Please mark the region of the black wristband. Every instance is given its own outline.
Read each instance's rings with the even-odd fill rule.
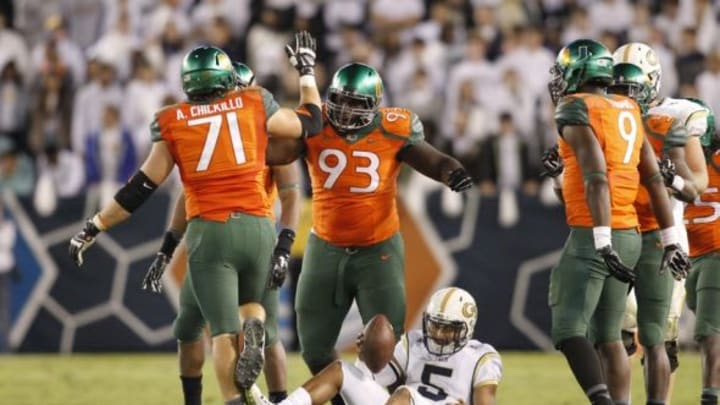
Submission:
[[[281,230],[278,236],[278,240],[275,249],[285,251],[283,252],[289,253],[290,251],[296,235],[294,231],[287,228]]]
[[[171,231],[167,231],[164,236],[163,242],[160,249],[160,252],[170,257],[173,255],[174,251],[179,243],[180,239],[176,235],[176,233]]]
[[[119,205],[128,212],[132,213],[149,198],[152,193],[156,190],[158,186],[153,181],[149,179],[145,173],[140,170],[116,193],[114,199]]]
[[[93,237],[97,236],[101,231],[94,223],[92,218],[88,218],[86,222],[83,230],[88,236]]]

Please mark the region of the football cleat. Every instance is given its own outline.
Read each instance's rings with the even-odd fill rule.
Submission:
[[[243,396],[245,400],[245,405],[270,405],[274,404],[265,397],[257,386],[257,385],[253,384],[251,388],[243,390]]]
[[[237,362],[234,375],[236,385],[242,389],[249,389],[254,383],[263,369],[264,361],[264,343],[265,331],[264,324],[258,319],[253,318],[245,321],[243,326],[244,340],[244,347]]]

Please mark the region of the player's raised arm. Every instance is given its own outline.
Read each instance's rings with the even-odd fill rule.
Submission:
[[[316,41],[308,32],[304,31],[295,34],[293,43],[286,46],[286,52],[292,65],[299,72],[300,98],[300,106],[296,110],[281,108],[270,117],[267,122],[267,129],[271,136],[296,138],[309,136],[319,132],[322,128],[321,100],[314,74],[314,70],[316,55]]]
[[[97,214],[86,221],[85,226],[70,240],[69,253],[74,262],[80,267],[83,263],[83,252],[89,248],[95,241],[96,236],[102,231],[104,231],[129,218],[133,212],[143,204],[166,178],[172,169],[175,163],[164,141],[154,142],[148,157],[136,174],[117,192],[113,200]]]

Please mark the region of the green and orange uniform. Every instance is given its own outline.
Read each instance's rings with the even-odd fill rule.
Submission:
[[[684,214],[687,230],[693,267],[686,281],[687,302],[688,306],[696,315],[694,334],[695,339],[699,341],[707,337],[720,333],[720,275],[720,152],[717,151],[706,157],[709,179],[708,187],[694,202],[687,205]]]
[[[212,336],[225,333],[237,333],[239,326],[237,306],[250,302],[260,302],[264,292],[275,236],[271,220],[271,202],[265,186],[265,154],[267,143],[266,120],[279,109],[271,94],[260,88],[249,88],[229,92],[224,98],[205,104],[183,102],[169,106],[158,112],[151,129],[153,141],[164,141],[178,166],[185,191],[188,226],[185,236],[188,255],[188,274],[189,288],[181,296],[181,302],[190,303],[196,296],[198,308],[181,308],[175,327],[176,337],[182,341],[194,340],[201,334],[202,324],[194,321],[199,315],[209,322]]]
[[[322,131],[306,140],[305,156],[312,184],[312,229],[305,253],[297,291],[296,308],[299,339],[304,359],[310,368],[323,366],[333,361],[335,344],[345,317],[355,299],[364,323],[379,312],[385,314],[392,324],[397,337],[402,334],[405,315],[404,246],[399,230],[399,217],[396,204],[397,180],[402,163],[397,154],[405,148],[424,140],[422,122],[411,111],[400,108],[380,108],[370,125],[343,136],[326,120]]]
[[[645,187],[641,185],[635,205],[639,221],[642,238],[642,246],[641,255],[635,268],[637,277],[634,286],[634,292],[637,303],[637,324],[639,341],[645,347],[650,347],[663,343],[665,336],[666,325],[670,308],[674,280],[670,272],[659,272],[664,251],[660,235],[660,227],[652,209],[649,193]],[[644,117],[645,130],[649,141],[657,158],[661,159],[672,148],[676,147],[683,148],[687,141],[687,129],[672,116],[650,113]]]
[[[641,241],[638,231],[639,222],[633,204],[636,199],[640,182],[638,166],[645,135],[640,111],[635,102],[624,96],[577,93],[561,98],[556,108],[555,118],[560,135],[559,142],[559,152],[565,165],[562,188],[567,222],[571,229],[558,264],[552,271],[549,292],[549,299],[552,315],[552,340],[556,345],[568,338],[587,335],[590,328],[597,344],[621,340],[620,331],[628,285],[611,276],[604,262],[595,250],[592,229],[594,225],[586,199],[584,186],[585,176],[598,174],[583,173],[571,147],[562,137],[562,131],[565,126],[589,126],[596,138],[605,156],[611,208],[612,245],[626,265],[633,267],[639,258]]]

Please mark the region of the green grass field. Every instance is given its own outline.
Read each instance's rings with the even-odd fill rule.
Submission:
[[[182,398],[177,369],[177,360],[172,354],[97,354],[93,355],[20,355],[0,356],[0,404],[5,405],[128,405],[182,405]],[[506,373],[499,389],[498,400],[500,404],[531,404],[574,405],[586,403],[562,356],[558,354],[528,353],[502,353]],[[681,362],[672,403],[676,405],[687,405],[699,402],[700,372],[700,359],[696,353],[684,353],[681,357]],[[291,389],[301,384],[309,376],[299,356],[289,355],[289,385]],[[211,367],[206,363],[204,383],[204,404],[222,404]],[[644,404],[641,372],[637,357],[634,361],[633,404]]]

